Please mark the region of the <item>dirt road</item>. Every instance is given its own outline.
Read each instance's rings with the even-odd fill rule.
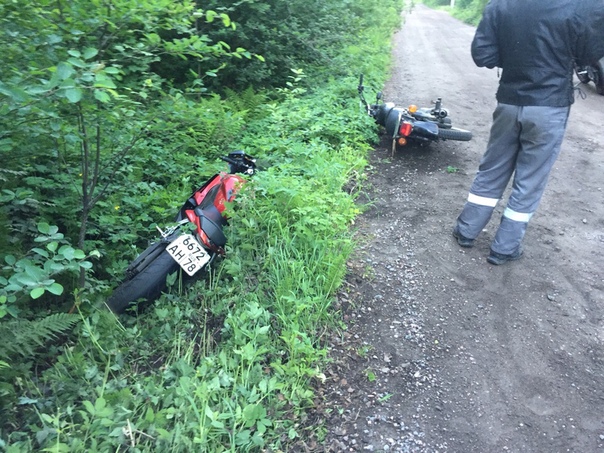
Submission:
[[[443,13],[419,5],[406,17],[403,28],[394,38],[394,68],[384,91],[385,99],[403,105],[414,103],[424,107],[440,95],[456,126],[474,131],[472,142],[445,142],[425,148],[406,148],[391,156],[387,139],[375,150],[367,200],[372,204],[359,221],[360,251],[350,263],[348,282],[338,299],[349,329],[333,340],[331,356],[334,361],[322,390],[323,401],[315,416],[327,420],[327,451],[460,452],[604,452],[604,266],[604,97],[596,95],[594,85],[582,86],[587,98],[574,103],[564,145],[538,212],[533,217],[524,240],[524,258],[497,268],[485,260],[504,204],[500,206],[473,249],[461,249],[451,237],[451,229],[462,206],[486,144],[498,79],[497,71],[477,68],[470,58],[470,43],[475,30]]]

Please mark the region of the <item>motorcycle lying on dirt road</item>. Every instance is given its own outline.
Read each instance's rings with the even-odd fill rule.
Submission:
[[[158,226],[161,237],[158,241],[154,242],[131,263],[126,270],[124,280],[113,292],[106,303],[113,312],[119,313],[136,306],[135,302],[142,300],[148,303],[158,298],[167,285],[167,277],[180,269],[185,272],[186,276],[194,278],[202,269],[207,269],[217,256],[224,255],[224,247],[227,240],[222,228],[228,222],[224,215],[225,203],[233,200],[238,190],[247,181],[238,174],[253,175],[256,170],[256,160],[242,151],[236,151],[220,158],[229,164],[229,171],[216,174],[194,192],[182,206],[175,219],[176,224],[162,231]]]
[[[584,66],[576,66],[575,70],[577,77],[581,83],[586,84],[590,82],[594,82],[596,88],[596,92],[601,95],[604,95],[604,56],[600,60],[590,65]]]
[[[433,108],[418,108],[415,104],[405,108],[396,107],[394,103],[383,101],[381,92],[376,93],[376,102],[370,105],[366,100],[364,94],[363,76],[361,73],[359,81],[358,91],[361,102],[367,112],[379,125],[384,127],[387,133],[392,139],[392,152],[394,152],[397,146],[404,146],[411,142],[422,144],[442,140],[470,141],[473,135],[470,131],[453,127],[447,111],[442,105],[442,99],[440,98],[433,102],[435,104]]]

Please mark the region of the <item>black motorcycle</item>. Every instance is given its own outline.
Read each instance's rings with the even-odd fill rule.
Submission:
[[[405,108],[396,107],[394,103],[383,101],[381,92],[376,93],[376,100],[375,104],[369,104],[364,97],[363,75],[361,74],[358,87],[359,98],[366,111],[377,123],[385,128],[386,132],[392,139],[392,151],[394,152],[397,146],[404,146],[411,142],[422,144],[442,140],[470,141],[473,135],[470,131],[453,127],[448,112],[442,105],[442,99],[438,98],[434,103],[434,108],[418,108],[415,104]]]
[[[595,85],[597,93],[604,96],[604,57],[597,62],[591,65],[583,66],[576,66],[575,69],[576,74],[580,82],[584,84],[587,84],[592,81]]]

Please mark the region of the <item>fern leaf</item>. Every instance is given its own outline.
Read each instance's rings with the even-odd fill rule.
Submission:
[[[73,327],[79,319],[77,315],[62,313],[55,313],[44,318],[32,321],[26,320],[20,320],[10,321],[0,325],[0,337],[4,340],[0,345],[0,357],[8,357],[16,354],[24,356],[34,355],[36,347],[44,346],[46,342],[56,338],[58,334],[63,333]]]

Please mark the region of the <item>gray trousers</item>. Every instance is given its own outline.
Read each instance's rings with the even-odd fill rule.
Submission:
[[[558,156],[566,127],[570,107],[545,107],[498,104],[493,114],[493,120],[488,145],[469,193],[467,202],[457,220],[457,227],[463,236],[473,239],[477,237],[489,221],[496,206],[513,175],[512,190],[495,237],[491,245],[491,250],[503,254],[510,254],[518,250],[524,236],[528,222],[536,210],[543,194],[552,167]]]

